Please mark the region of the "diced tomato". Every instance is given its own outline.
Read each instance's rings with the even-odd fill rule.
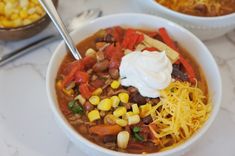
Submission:
[[[109,68],[112,69],[118,69],[120,65],[121,59],[122,58],[115,57],[115,56],[111,58]]]
[[[119,58],[120,56],[120,58],[124,55],[121,47],[119,43],[117,43],[115,47],[114,44],[109,45],[104,51],[105,51],[105,57],[109,59],[110,59],[114,56]]]
[[[90,56],[87,56],[83,58],[82,61],[84,65],[84,67],[88,69],[89,68],[90,68],[96,63],[96,59]]]
[[[84,98],[88,99],[92,94],[92,92],[90,91],[88,83],[84,83],[79,86],[79,91]]]
[[[78,71],[80,71],[84,70],[84,65],[81,60],[77,60],[79,61],[76,61],[69,65],[71,66],[70,68],[70,72],[69,70],[67,75],[65,75],[62,85],[64,86],[62,87],[64,87],[69,84],[72,80],[74,80],[75,73]]]
[[[116,42],[117,41],[118,43],[122,43],[124,31],[120,26],[115,27],[113,29],[113,33],[112,34]]]
[[[81,71],[77,71],[75,75],[75,81],[79,83],[87,83],[89,79],[89,75],[85,72]]]
[[[122,43],[122,47],[126,49],[134,50],[137,45],[144,40],[144,38],[143,34],[139,34],[133,29],[127,29],[125,33],[125,35]]]

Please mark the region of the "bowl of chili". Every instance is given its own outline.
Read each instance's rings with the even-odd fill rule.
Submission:
[[[229,1],[230,0],[222,1],[168,1],[162,0],[164,1],[154,0],[147,0],[145,1],[139,0],[139,3],[142,4],[144,10],[151,14],[166,18],[179,24],[183,26],[192,32],[202,40],[207,40],[219,37],[227,33],[235,28],[235,0]]]
[[[204,44],[190,32],[178,25],[162,18],[143,14],[118,14],[100,18],[89,23],[85,26],[74,32],[71,35],[75,42],[78,43],[77,48],[83,53],[83,60],[75,60],[68,53],[64,42],[60,43],[52,57],[49,64],[46,78],[47,88],[47,92],[50,103],[51,109],[59,125],[68,137],[82,150],[90,155],[111,155],[115,156],[138,155],[162,156],[181,155],[190,149],[202,136],[208,129],[214,120],[219,110],[221,99],[221,80],[219,71],[214,59]],[[163,74],[169,75],[173,78],[166,87],[153,95],[152,92],[145,97],[145,90],[142,92],[138,84],[144,82],[146,86],[150,84],[151,89],[151,83],[143,80],[135,85],[128,86],[124,79],[131,75],[128,74],[122,77],[123,73],[137,73],[127,69],[135,69],[133,64],[137,64],[137,70],[145,69],[132,79],[141,79],[142,73],[146,71],[148,77],[157,66],[149,66],[149,62],[155,62],[159,59],[160,63],[159,68],[163,66],[164,70]],[[177,102],[178,99],[186,94],[177,94],[177,98],[173,98],[179,90],[187,88],[184,93],[190,90],[187,94],[188,98]],[[125,66],[124,59],[128,59],[132,55],[142,55],[135,61]],[[181,122],[186,117],[190,123],[186,127],[182,126],[186,122]],[[165,101],[164,99],[173,100],[177,105]],[[171,124],[180,126],[172,129]],[[141,62],[145,58],[150,61]],[[179,106],[183,104],[181,109],[175,106]],[[148,114],[150,110],[154,110],[152,113]],[[172,68],[167,66],[172,63]],[[196,115],[191,117],[190,113]],[[145,45],[141,49],[141,44]],[[166,51],[160,53],[156,51]],[[157,59],[152,60],[155,56]],[[183,52],[185,48],[187,52]],[[177,118],[177,122],[173,119]],[[169,135],[165,134],[166,131]]]

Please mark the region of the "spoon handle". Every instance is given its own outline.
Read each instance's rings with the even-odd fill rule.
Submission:
[[[63,22],[57,12],[51,0],[39,0],[39,1],[42,5],[45,10],[53,22],[59,32],[63,38],[69,49],[72,53],[75,59],[77,59],[77,60],[82,58],[75,45],[69,34],[69,33],[66,28]]]

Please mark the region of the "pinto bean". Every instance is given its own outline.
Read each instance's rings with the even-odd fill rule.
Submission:
[[[133,87],[128,87],[128,89],[127,90],[131,93],[136,93],[138,91],[137,88]]]
[[[100,62],[98,62],[93,66],[93,70],[96,72],[102,72],[108,69],[109,65],[109,61],[108,60],[104,60]]]
[[[105,59],[104,52],[100,51],[99,50],[96,54],[96,58],[98,62],[100,62],[104,60]]]
[[[88,102],[85,102],[84,106],[86,111],[90,111],[94,109],[94,107],[91,103],[87,101]]]
[[[93,87],[98,88],[102,87],[105,83],[104,81],[99,79],[96,79],[90,82],[90,83]]]
[[[113,69],[109,69],[109,73],[113,80],[114,79],[118,79],[119,77],[119,73],[118,69],[117,69],[111,68]]]
[[[87,134],[88,133],[88,129],[87,129],[86,125],[82,124],[80,126],[79,124],[78,131],[82,134]]]

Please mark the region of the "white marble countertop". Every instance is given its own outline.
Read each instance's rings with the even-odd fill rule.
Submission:
[[[79,149],[73,145],[56,124],[49,106],[46,94],[45,79],[45,75],[48,63],[53,52],[59,42],[57,41],[41,48],[3,67],[0,67],[0,156],[72,156],[83,155]],[[219,156],[223,155],[228,156],[235,156],[235,84],[235,31],[224,36],[213,40],[204,42],[211,51],[217,62],[221,72],[223,83],[223,95],[222,106],[217,118],[211,127],[198,144],[184,156],[209,156],[207,155]],[[96,7],[100,8],[104,11],[104,15],[122,12],[141,12],[138,5],[135,0],[117,0],[119,1],[111,0],[60,0],[59,11],[65,20],[82,10]],[[51,24],[43,33],[25,41],[15,42],[0,42],[0,56],[20,47],[29,42],[49,32],[54,32],[54,28]]]

